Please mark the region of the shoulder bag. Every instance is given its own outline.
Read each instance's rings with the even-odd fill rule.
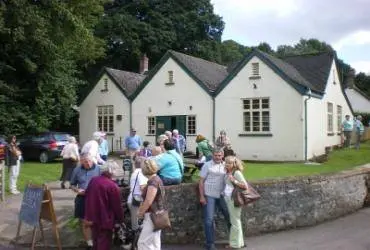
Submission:
[[[138,177],[140,173],[139,171],[136,177],[134,186],[132,192],[132,206],[138,207],[140,206],[142,202],[142,198],[138,195],[134,195],[135,188],[137,183]]]
[[[248,183],[246,181],[247,189],[245,190],[240,188],[233,183],[234,188],[232,192],[232,198],[234,202],[234,206],[237,207],[245,206],[258,200],[261,198],[260,194]]]
[[[159,230],[171,228],[171,223],[169,218],[169,214],[167,208],[165,208],[166,206],[166,201],[164,192],[163,187],[160,183],[159,186],[160,195],[162,196],[163,203],[164,205],[162,209],[158,209],[154,212],[152,212],[150,213],[150,217],[153,223],[153,231],[157,231]]]

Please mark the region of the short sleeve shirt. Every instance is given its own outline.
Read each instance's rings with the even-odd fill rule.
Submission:
[[[207,162],[203,165],[199,176],[205,179],[204,184],[204,194],[207,196],[213,197],[215,198],[219,198],[224,189],[225,184],[225,180],[224,180],[226,172],[224,162],[218,163],[216,163],[212,160]]]
[[[76,167],[73,171],[70,183],[71,185],[76,186],[81,189],[87,190],[86,189],[87,187],[92,178],[100,175],[100,169],[98,166],[94,165],[89,169],[85,169],[84,167],[80,166],[81,167]]]
[[[147,185],[144,189],[143,192],[143,199],[145,200],[147,192],[149,186],[152,186],[156,188],[157,190],[156,196],[153,201],[148,211],[149,212],[154,212],[160,210],[164,208],[164,201],[161,192],[162,189],[164,191],[163,183],[161,179],[157,176],[154,176],[148,180]],[[160,187],[161,185],[161,189]]]

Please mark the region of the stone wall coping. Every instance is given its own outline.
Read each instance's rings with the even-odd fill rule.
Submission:
[[[359,175],[366,174],[370,174],[370,163],[352,168],[354,169],[345,170],[333,173],[328,173],[313,175],[296,176],[284,177],[279,177],[273,178],[248,181],[252,184],[256,186],[264,186],[275,185],[281,183],[281,184],[296,183],[302,182],[310,184],[311,183],[316,183],[327,180],[332,179],[344,178]],[[166,186],[166,189],[175,189],[180,187],[178,186],[190,186],[197,185],[197,183],[184,183],[180,185]]]

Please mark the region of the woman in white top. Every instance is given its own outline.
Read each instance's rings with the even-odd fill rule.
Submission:
[[[61,188],[65,190],[65,182],[70,180],[73,170],[76,166],[80,159],[77,143],[75,137],[72,136],[68,138],[68,142],[64,147],[61,153],[61,155],[63,158],[63,168],[62,173],[60,178],[61,182]]]
[[[139,227],[138,222],[138,218],[137,214],[138,214],[139,207],[142,201],[142,190],[145,186],[147,183],[148,179],[142,173],[141,167],[145,158],[137,155],[135,157],[135,169],[131,176],[130,181],[130,193],[127,200],[129,211],[130,209],[131,221],[131,226],[133,230],[137,230]]]
[[[245,247],[241,219],[241,213],[242,207],[235,207],[232,198],[232,194],[233,190],[236,186],[242,189],[247,189],[248,185],[244,177],[242,172],[243,166],[242,162],[234,156],[229,156],[225,158],[225,167],[226,171],[225,182],[226,183],[224,191],[225,198],[229,212],[231,225],[230,229],[229,240],[229,244],[226,248],[238,249]]]

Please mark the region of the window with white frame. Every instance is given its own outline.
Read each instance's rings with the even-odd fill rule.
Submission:
[[[156,118],[154,117],[148,117],[147,121],[148,123],[148,135],[155,135],[156,133]]]
[[[114,131],[114,114],[113,105],[107,105],[105,106],[98,106],[97,109],[97,126],[99,131],[105,131],[103,132],[113,133]]]
[[[259,69],[259,63],[258,62],[250,64],[252,65],[252,75],[253,77],[260,76]]]
[[[196,116],[194,115],[191,115],[187,116],[187,135],[196,135]]]
[[[174,76],[173,71],[168,71],[168,75],[169,79],[168,78],[168,83],[173,84],[174,82]]]
[[[337,131],[339,132],[341,131],[342,123],[342,107],[339,105],[337,105]]]
[[[251,99],[242,99],[243,105],[243,128],[244,132],[270,132],[270,105],[269,98],[255,98]]]
[[[327,128],[328,132],[333,132],[333,103],[328,102],[327,105]]]

